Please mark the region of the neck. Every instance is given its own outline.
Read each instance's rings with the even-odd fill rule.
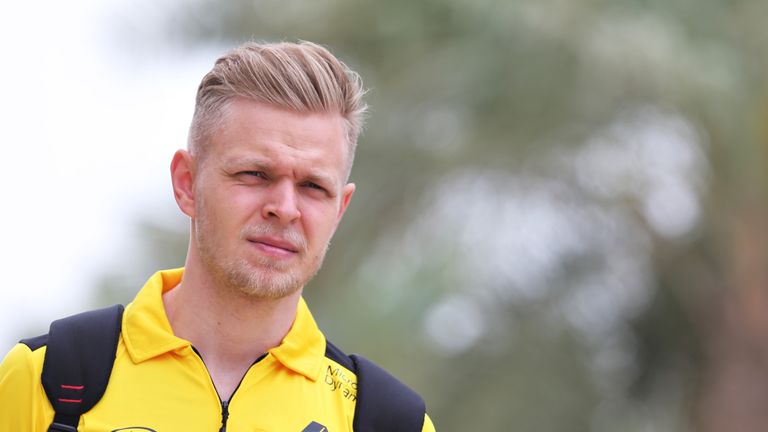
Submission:
[[[294,320],[301,291],[279,299],[257,299],[227,287],[217,286],[211,277],[201,270],[201,266],[190,266],[188,261],[182,281],[178,286],[162,295],[168,318],[175,335],[191,342],[203,359],[220,394],[224,398],[228,396],[254,361],[270,349],[279,345],[289,330]]]

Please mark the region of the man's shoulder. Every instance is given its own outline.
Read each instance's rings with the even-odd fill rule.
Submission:
[[[20,390],[26,388],[32,388],[35,383],[39,383],[46,349],[45,344],[36,343],[31,346],[21,342],[13,347],[7,354],[0,365],[0,385],[3,389],[3,394],[11,394],[16,391],[12,389]],[[36,338],[36,342],[40,342],[40,339]]]
[[[356,354],[348,355],[334,344],[326,340],[326,351],[325,356],[328,363],[325,373],[325,382],[335,388],[345,389],[345,394],[356,402],[354,418],[355,430],[370,430],[370,426],[377,430],[389,430],[394,427],[399,427],[403,430],[415,430],[433,431],[434,427],[425,412],[425,404],[420,395],[380,366],[365,357]]]
[[[0,364],[0,403],[3,407],[0,411],[4,413],[11,413],[15,415],[0,415],[0,431],[15,431],[44,430],[47,425],[45,416],[51,416],[50,407],[40,384],[42,367],[46,349],[45,345],[39,345],[33,350],[27,345],[23,343],[17,343],[8,353]]]
[[[350,357],[342,350],[331,342],[326,339],[326,348],[325,355],[326,359],[330,360],[343,367],[348,371],[355,374],[355,365]]]
[[[23,385],[28,385],[33,382],[39,382],[47,346],[48,334],[21,340],[7,354],[0,365],[0,385],[7,386],[11,383]]]
[[[42,335],[30,338],[23,339],[18,343],[21,345],[27,346],[32,352],[36,351],[43,347],[47,346],[48,340],[48,333]]]
[[[34,367],[39,370],[41,370],[46,351],[48,335],[46,334],[32,338],[23,339],[10,350],[2,361],[3,368],[11,366],[15,368],[22,367]]]

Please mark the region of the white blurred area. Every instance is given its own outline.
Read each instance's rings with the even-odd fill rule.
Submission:
[[[119,268],[121,260],[132,255],[132,231],[137,215],[171,219],[176,212],[167,171],[173,152],[185,145],[187,128],[192,112],[196,86],[218,52],[175,52],[158,48],[149,53],[131,49],[133,37],[153,37],[143,33],[141,18],[123,22],[121,15],[138,13],[127,1],[78,0],[69,2],[5,2],[0,15],[0,80],[3,89],[0,101],[0,191],[3,206],[0,215],[0,269],[2,277],[2,299],[0,303],[0,357],[19,339],[46,332],[48,321],[92,307],[94,279],[107,268]]]

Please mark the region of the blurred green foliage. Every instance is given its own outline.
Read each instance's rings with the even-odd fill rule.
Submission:
[[[759,225],[743,244],[731,229],[737,221],[766,220],[766,60],[768,3],[758,1],[450,0],[405,1],[297,0],[201,1],[172,8],[165,22],[169,47],[232,46],[246,40],[309,40],[326,45],[365,78],[372,113],[359,147],[352,179],[359,186],[322,271],[305,291],[314,313],[331,339],[348,351],[366,353],[422,392],[438,430],[607,431],[668,431],[707,430],[698,414],[709,374],[718,373],[708,354],[716,337],[721,304],[730,292],[753,289],[735,251],[767,240]],[[105,296],[127,301],[145,276],[158,268],[183,263],[186,232],[147,224],[140,237],[148,239],[147,255],[133,268],[105,277]]]

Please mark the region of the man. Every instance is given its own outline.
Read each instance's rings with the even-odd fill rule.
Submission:
[[[301,295],[303,288],[319,269],[332,236],[354,193],[355,185],[347,182],[365,109],[360,78],[321,46],[305,42],[298,44],[246,44],[221,57],[199,86],[187,149],[177,151],[170,166],[173,189],[178,206],[190,219],[190,242],[184,269],[157,272],[126,308],[109,385],[99,403],[79,418],[79,430],[96,431],[137,430],[174,431],[352,431],[358,381],[348,357],[329,344],[317,327]],[[37,339],[15,346],[0,367],[0,431],[45,431],[55,415],[40,383],[47,339]],[[422,431],[435,430],[425,414]],[[82,386],[62,385],[68,391],[80,391]]]

